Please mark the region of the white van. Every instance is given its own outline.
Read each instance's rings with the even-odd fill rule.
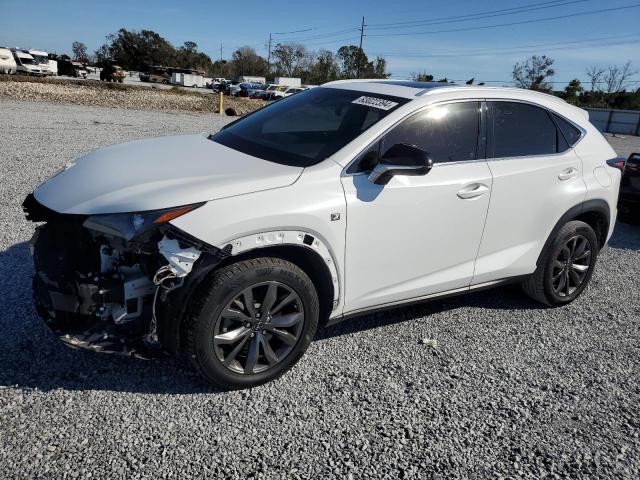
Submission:
[[[33,56],[28,53],[18,50],[12,50],[14,58],[17,68],[17,73],[25,74],[27,75],[42,76],[43,74],[42,70],[39,64],[37,64]]]
[[[35,50],[28,50],[28,53],[33,57],[35,62],[37,63],[40,68],[43,75],[52,75],[50,67],[50,63],[47,52]]]
[[[9,74],[15,74],[17,70],[17,66],[12,54],[10,50],[6,48],[0,48],[0,73]]]

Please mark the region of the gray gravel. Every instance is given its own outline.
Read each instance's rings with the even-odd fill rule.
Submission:
[[[222,120],[217,116],[141,112],[0,100],[0,213],[0,478],[286,478],[540,478],[545,477],[638,478],[640,474],[640,306],[640,228],[619,224],[608,250],[601,255],[594,281],[582,297],[566,308],[542,309],[511,287],[364,317],[322,331],[298,366],[279,381],[248,391],[218,392],[172,361],[145,361],[72,350],[60,344],[35,315],[30,298],[31,262],[26,244],[34,227],[24,220],[19,206],[25,194],[57,168],[89,149],[135,138],[215,129]]]

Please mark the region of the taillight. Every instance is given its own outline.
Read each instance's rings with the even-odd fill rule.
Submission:
[[[619,169],[621,172],[624,171],[626,161],[625,159],[621,157],[616,157],[618,158],[608,159],[606,163],[611,167]]]

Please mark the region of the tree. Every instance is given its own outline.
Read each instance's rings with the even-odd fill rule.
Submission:
[[[572,104],[577,105],[579,102],[579,94],[584,90],[579,79],[574,79],[569,82],[569,84],[565,87],[563,96],[564,100]]]
[[[185,41],[182,48],[185,52],[192,53],[196,53],[198,47],[196,43],[192,41]]]
[[[274,59],[276,74],[288,77],[294,77],[301,76],[301,71],[309,59],[309,55],[304,45],[292,42],[290,43],[278,43],[275,47],[272,54]]]
[[[87,50],[87,46],[83,43],[78,41],[74,41],[72,45],[72,49],[73,55],[75,60],[81,62],[88,62]]]
[[[340,74],[339,67],[334,54],[330,51],[322,49],[314,54],[310,62],[309,69],[305,76],[306,83],[317,85],[338,79]]]
[[[552,86],[547,80],[555,75],[555,71],[552,67],[554,60],[544,55],[540,56],[535,55],[523,62],[519,62],[514,65],[512,76],[517,86],[528,89],[546,92],[552,91]]]
[[[599,84],[601,80],[605,70],[596,66],[591,66],[586,69],[586,73],[589,78],[591,85],[591,92],[599,90]]]
[[[428,74],[425,72],[421,72],[423,73],[416,73],[412,74],[412,80],[420,82],[431,82],[434,80],[434,76],[432,74]]]
[[[236,77],[244,75],[257,75],[264,76],[267,72],[267,61],[262,57],[258,55],[254,49],[248,46],[238,48],[234,53],[233,51],[230,69],[231,76]]]
[[[632,71],[631,66],[631,61],[627,61],[626,65],[620,66],[614,65],[608,67],[607,71],[603,75],[603,81],[606,93],[616,93],[625,91],[627,87],[627,82],[629,78],[637,73],[636,71]]]
[[[337,56],[341,65],[341,76],[348,79],[357,77],[362,66],[363,60],[366,56],[362,50],[358,47],[351,45],[349,46],[343,46],[338,49]]]
[[[357,78],[386,78],[390,76],[386,71],[386,60],[378,56],[374,62],[369,62],[368,58],[362,49],[353,45],[340,47],[337,53],[337,57],[341,65],[341,76],[348,79]]]
[[[152,65],[172,66],[195,69],[211,74],[213,70],[213,64],[209,56],[199,51],[196,42],[186,41],[180,48],[176,48],[164,38],[152,30],[130,31],[123,28],[115,34],[111,34],[106,37],[106,41],[96,52],[96,60],[99,65],[112,60],[127,70],[138,70],[143,71]]]

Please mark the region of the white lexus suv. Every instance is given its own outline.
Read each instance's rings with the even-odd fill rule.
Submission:
[[[591,279],[598,254],[613,232],[620,176],[613,149],[588,120],[588,113],[553,96],[517,89],[380,80],[336,81],[286,98],[227,125],[216,134],[177,136],[138,141],[94,151],[64,167],[27,197],[23,205],[28,218],[40,223],[32,241],[35,267],[34,294],[37,311],[64,341],[75,346],[140,355],[167,352],[182,356],[210,381],[225,388],[250,387],[278,377],[298,361],[313,339],[317,327],[371,311],[517,281],[528,295],[547,306],[561,306],[577,298]]]

